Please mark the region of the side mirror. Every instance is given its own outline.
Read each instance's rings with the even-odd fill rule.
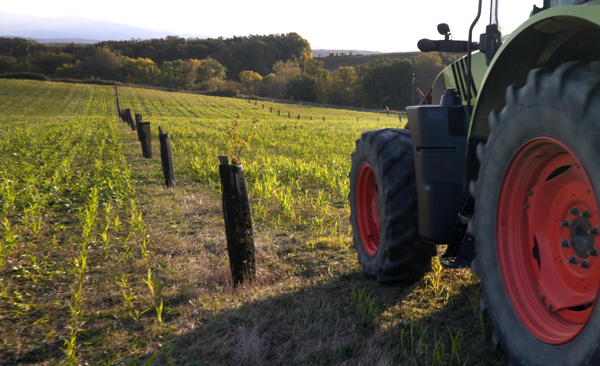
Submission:
[[[438,32],[442,35],[444,35],[445,40],[437,40],[421,39],[417,45],[420,51],[425,52],[430,52],[434,51],[456,53],[464,53],[468,51],[468,41],[458,41],[450,40],[451,31],[448,24],[442,23],[437,26]],[[475,42],[471,42],[471,50],[474,51],[479,49],[479,44]]]
[[[442,24],[438,24],[437,29],[439,33],[440,34],[445,36],[445,40],[449,40],[451,34],[450,30],[449,25],[445,23],[440,23]]]

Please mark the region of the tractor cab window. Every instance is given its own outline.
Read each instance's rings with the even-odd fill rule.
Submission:
[[[578,5],[589,1],[587,0],[546,0],[544,4],[546,8],[561,6],[570,5]]]
[[[529,18],[535,6],[536,7],[540,8],[546,5],[546,1],[559,2],[562,0],[542,0],[534,1],[512,0],[498,0],[496,6],[496,20],[503,37],[504,38],[508,37],[517,27]]]

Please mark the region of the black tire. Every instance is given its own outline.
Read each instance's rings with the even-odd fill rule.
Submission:
[[[422,242],[418,237],[417,214],[417,205],[414,164],[410,133],[406,130],[392,129],[364,132],[356,142],[356,149],[352,156],[352,164],[350,174],[350,190],[349,197],[351,212],[350,219],[353,231],[353,239],[359,262],[362,266],[365,273],[371,278],[381,282],[399,281],[412,282],[422,277],[424,273],[431,269],[431,258],[436,252],[434,245]],[[376,209],[371,212],[368,204],[364,204],[365,191],[372,193]],[[364,176],[370,172],[372,173],[370,181],[376,185],[375,190],[365,189]],[[364,215],[377,217],[377,224],[372,220],[364,219]],[[367,233],[366,227],[372,229],[373,233]]]
[[[572,290],[568,287],[579,279],[586,282],[600,264],[591,254],[577,254],[575,245],[560,241],[563,236],[575,235],[575,221],[563,224],[562,219],[586,221],[578,210],[565,211],[554,207],[567,207],[578,200],[578,205],[596,206],[589,221],[594,226],[599,223],[596,197],[600,197],[600,62],[585,66],[568,62],[552,72],[545,70],[532,70],[523,88],[509,87],[506,93],[506,105],[500,114],[493,112],[490,116],[491,133],[486,144],[479,147],[477,154],[481,164],[478,180],[470,186],[476,202],[474,220],[472,227],[476,240],[477,255],[472,267],[481,278],[482,292],[481,306],[489,315],[493,328],[492,343],[507,354],[511,365],[600,365],[600,307],[597,294],[598,287],[584,290],[593,302],[575,306],[575,300],[565,300]],[[585,236],[583,243],[600,247],[600,237]],[[575,182],[589,188],[578,193],[563,182]],[[581,320],[570,320],[572,314],[581,314]],[[591,264],[587,267],[580,265],[586,258]],[[549,280],[558,275],[563,281]],[[566,301],[560,309],[555,304]]]

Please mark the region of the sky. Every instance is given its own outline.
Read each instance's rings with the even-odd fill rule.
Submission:
[[[158,1],[119,0],[87,1],[83,0],[26,0],[22,1],[4,1],[0,10],[5,13],[46,17],[79,16],[125,24],[155,31],[163,31],[174,35],[218,37],[276,34],[295,32],[311,43],[312,49],[344,49],[389,52],[415,51],[418,40],[422,38],[440,39],[437,29],[437,23],[449,23],[454,40],[467,40],[469,26],[477,14],[477,0],[365,0],[361,1],[315,0],[286,1],[278,0],[217,0],[205,1],[176,0]],[[525,4],[524,20],[534,1],[506,0],[505,3]],[[489,15],[484,15],[480,22],[483,27]]]

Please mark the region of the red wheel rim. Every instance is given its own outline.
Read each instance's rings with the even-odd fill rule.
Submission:
[[[497,250],[501,275],[514,310],[530,333],[543,342],[551,344],[563,344],[575,338],[586,325],[596,304],[600,279],[600,263],[598,256],[600,245],[598,230],[600,223],[597,204],[589,177],[576,157],[563,143],[548,137],[541,137],[530,140],[522,146],[511,162],[503,181],[498,201],[496,228]]]
[[[366,163],[361,166],[358,175],[356,194],[356,200],[357,204],[356,211],[358,226],[362,244],[366,252],[370,255],[374,255],[377,251],[379,246],[381,227],[377,213],[377,198],[378,188],[374,173],[370,165]]]

